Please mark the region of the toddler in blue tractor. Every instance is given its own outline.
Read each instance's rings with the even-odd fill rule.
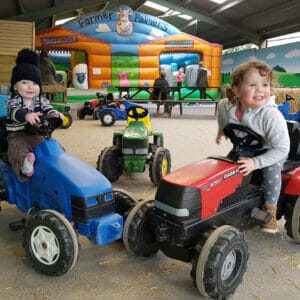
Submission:
[[[284,162],[288,156],[290,145],[289,135],[286,122],[282,115],[277,108],[273,96],[271,96],[272,72],[268,65],[263,62],[257,60],[253,60],[239,66],[233,71],[231,87],[227,91],[227,98],[220,101],[218,109],[218,123],[219,127],[216,139],[217,144],[219,144],[223,135],[223,129],[227,123],[231,123],[240,124],[250,128],[261,136],[264,140],[264,144],[263,148],[255,151],[245,151],[241,150],[238,162],[240,165],[240,171],[245,176],[257,169],[261,169],[263,174],[264,197],[265,203],[263,207],[265,211],[270,211],[273,217],[270,222],[262,225],[262,230],[274,234],[277,230],[276,213],[278,201],[281,189],[281,170]]]
[[[16,65],[12,70],[10,94],[7,101],[8,117],[9,120],[6,124],[8,147],[8,153],[7,151],[8,160],[14,170],[20,181],[25,181],[34,174],[34,166],[35,156],[33,152],[36,145],[42,143],[46,138],[36,133],[26,131],[26,124],[37,125],[40,121],[40,116],[53,114],[63,119],[63,114],[54,110],[47,99],[41,95],[42,89],[42,83],[38,59],[38,55],[30,49],[22,49],[18,54],[16,61]]]

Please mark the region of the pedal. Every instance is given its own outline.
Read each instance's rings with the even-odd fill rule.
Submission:
[[[256,207],[257,208],[253,208],[251,212],[251,217],[262,222],[262,223],[267,224],[272,219],[272,215],[270,211],[268,211],[260,210],[260,209]]]
[[[11,223],[9,225],[9,229],[12,231],[16,231],[23,230],[25,227],[26,220],[25,218]]]

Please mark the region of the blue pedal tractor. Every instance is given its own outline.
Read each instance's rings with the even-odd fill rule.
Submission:
[[[77,233],[83,235],[98,245],[104,245],[122,238],[123,225],[127,212],[136,202],[123,191],[113,190],[111,183],[100,172],[81,160],[65,152],[58,142],[50,138],[54,129],[62,125],[59,119],[48,116],[42,119],[39,127],[33,128],[40,134],[46,137],[46,141],[36,147],[34,152],[36,157],[34,175],[26,182],[20,182],[5,158],[7,147],[5,126],[3,119],[0,128],[0,150],[2,157],[0,164],[1,186],[1,199],[15,205],[26,214],[24,219],[11,223],[9,227],[13,230],[24,230],[23,243],[27,256],[36,270],[50,276],[58,276],[68,272],[74,267],[78,256],[78,246]]]
[[[286,98],[284,102],[280,105],[278,105],[278,108],[279,110],[283,115],[286,120],[295,121],[300,122],[300,109],[298,112],[294,112],[294,113],[289,112],[291,108],[290,100],[291,101],[295,101],[295,99],[289,95],[286,95]]]

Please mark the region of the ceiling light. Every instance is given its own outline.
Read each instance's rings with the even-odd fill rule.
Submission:
[[[194,19],[193,18],[193,17],[188,15],[182,14],[183,15],[179,15],[177,16],[183,19],[188,20]]]
[[[166,7],[155,3],[150,1],[147,1],[142,5],[147,6],[151,8],[153,8],[160,11],[165,12],[169,10],[170,9]]]
[[[227,1],[228,0],[209,0],[216,3],[221,4]]]
[[[77,17],[72,17],[70,18],[69,18],[58,20],[55,22],[55,27],[57,25],[61,25],[76,18]]]

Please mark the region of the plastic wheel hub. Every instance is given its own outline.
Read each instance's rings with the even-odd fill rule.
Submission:
[[[164,157],[162,163],[162,176],[166,176],[168,171],[168,161],[167,157]]]
[[[56,236],[51,229],[45,226],[38,226],[33,230],[30,241],[33,253],[37,260],[46,265],[53,265],[59,258],[60,250],[59,243]]]
[[[228,279],[232,273],[235,267],[236,263],[236,254],[234,250],[233,250],[229,252],[224,261],[221,271],[221,279],[224,280]]]
[[[111,123],[112,121],[113,120],[111,115],[107,114],[106,114],[103,119],[104,122],[107,123]]]

